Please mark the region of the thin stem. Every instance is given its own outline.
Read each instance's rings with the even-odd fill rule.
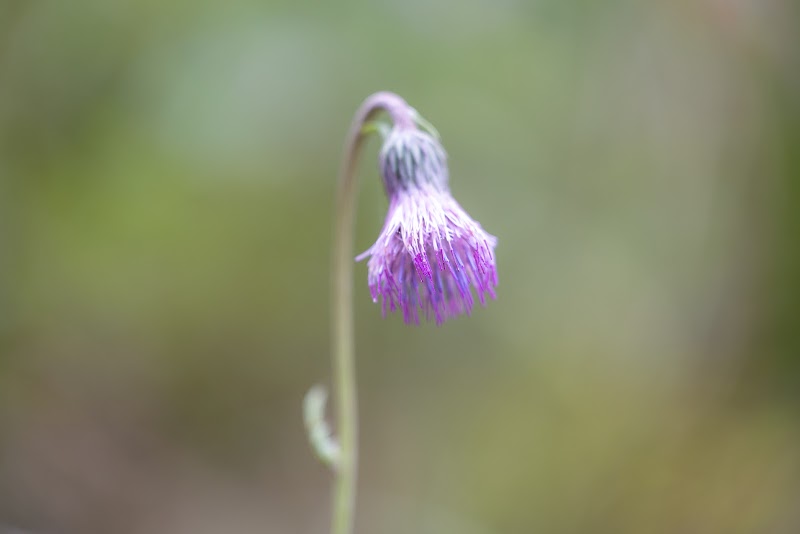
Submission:
[[[414,127],[413,110],[399,96],[386,92],[378,92],[367,98],[356,113],[347,138],[343,162],[340,172],[333,241],[332,285],[332,331],[333,363],[339,447],[339,453],[334,483],[331,534],[353,534],[357,472],[358,446],[358,423],[353,316],[354,229],[357,194],[357,177],[355,171],[365,135],[362,131],[363,125],[382,108],[388,113],[397,127]]]

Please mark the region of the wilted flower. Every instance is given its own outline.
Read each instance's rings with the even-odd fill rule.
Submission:
[[[376,243],[356,259],[370,258],[368,264],[368,280],[373,301],[381,300],[384,313],[401,308],[405,323],[419,323],[420,314],[439,323],[463,313],[469,314],[474,305],[473,288],[481,304],[485,304],[487,294],[494,298],[497,275],[493,252],[498,239],[483,230],[452,197],[449,190],[446,153],[436,138],[414,127],[396,126],[386,138],[380,154],[380,166],[389,206],[385,224]]]

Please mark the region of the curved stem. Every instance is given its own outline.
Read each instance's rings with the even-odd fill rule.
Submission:
[[[342,166],[340,172],[333,238],[332,293],[332,352],[339,444],[340,448],[334,484],[331,534],[353,534],[357,474],[358,434],[358,420],[355,363],[353,315],[354,230],[357,195],[357,179],[355,171],[365,135],[362,131],[363,125],[380,110],[386,110],[397,127],[413,127],[413,111],[402,98],[392,93],[378,92],[367,98],[356,113],[347,138]]]

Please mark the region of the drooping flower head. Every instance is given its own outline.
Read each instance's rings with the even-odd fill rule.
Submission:
[[[419,324],[420,316],[439,324],[459,314],[470,314],[476,295],[481,304],[485,304],[487,295],[494,299],[497,276],[494,254],[497,239],[483,230],[452,197],[448,185],[448,171],[445,152],[437,138],[413,126],[396,125],[387,136],[379,155],[380,168],[389,203],[386,220],[376,244],[355,259],[360,260],[368,257],[368,279],[371,295],[375,302],[381,301],[383,312],[401,310],[406,323]]]

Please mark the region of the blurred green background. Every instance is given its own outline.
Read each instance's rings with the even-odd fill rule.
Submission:
[[[789,0],[611,0],[307,2],[269,1],[0,0],[0,524],[9,531],[61,533],[317,533],[327,531],[329,475],[307,446],[301,419],[301,399],[311,384],[330,381],[328,334],[330,224],[339,158],[350,118],[363,98],[375,90],[395,90],[437,126],[449,153],[453,194],[498,239],[499,298],[483,309],[442,326],[406,327],[397,314],[384,320],[368,295],[365,264],[357,265],[356,326],[362,418],[359,532],[388,534],[671,533],[795,533],[800,531],[800,246],[800,7]],[[369,248],[381,227],[386,206],[376,169],[377,141],[371,141],[362,164],[357,249]]]

